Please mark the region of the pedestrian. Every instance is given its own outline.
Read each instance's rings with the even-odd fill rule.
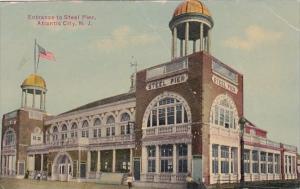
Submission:
[[[188,189],[192,189],[193,187],[193,179],[191,175],[191,173],[188,173],[186,178],[187,188]]]
[[[131,189],[133,181],[134,181],[134,178],[131,173],[129,173],[127,179],[128,188]]]
[[[41,177],[41,173],[39,171],[37,175],[37,180],[40,181]]]

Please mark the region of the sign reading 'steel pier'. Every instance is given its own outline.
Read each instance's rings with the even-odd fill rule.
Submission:
[[[237,87],[233,85],[221,78],[216,76],[217,75],[213,75],[212,77],[212,81],[217,85],[235,94],[237,94],[238,90],[238,88]]]
[[[175,76],[159,80],[151,82],[146,85],[146,90],[152,90],[165,87],[181,83],[186,82],[188,78],[188,75],[186,74],[181,74],[176,76]]]

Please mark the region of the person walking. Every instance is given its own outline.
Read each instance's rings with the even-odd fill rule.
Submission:
[[[133,181],[134,181],[134,178],[131,173],[129,173],[127,179],[128,188],[131,189]]]
[[[193,179],[191,175],[191,173],[188,173],[186,178],[187,188],[188,189],[193,189]]]

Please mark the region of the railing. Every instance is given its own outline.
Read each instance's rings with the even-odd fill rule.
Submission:
[[[276,148],[280,148],[280,143],[275,142],[268,139],[256,136],[248,135],[244,135],[244,139],[246,142],[257,143],[265,145]]]
[[[185,133],[191,133],[191,125],[186,123],[184,124],[176,125],[164,126],[160,126],[145,128],[143,128],[143,136],[163,135],[168,134]]]
[[[2,149],[2,154],[11,154],[16,153],[16,145],[10,145],[8,146],[3,146]]]
[[[187,59],[183,59],[183,60],[176,62],[174,62],[161,65],[163,66],[158,66],[153,68],[149,68],[146,73],[146,79],[148,80],[158,78],[167,74],[178,71],[182,70],[187,69],[188,65]]]
[[[223,126],[216,125],[212,124],[210,127],[210,134],[213,134],[218,135],[231,137],[236,136],[234,137],[239,137],[239,130],[237,129],[230,128],[226,128]]]
[[[284,144],[283,143],[283,147],[288,150],[296,152],[297,151],[297,147],[295,146]]]
[[[135,139],[135,135],[133,134],[128,134],[126,135],[111,136],[96,138],[90,138],[89,141],[90,144],[100,143],[115,142],[119,142],[134,141]]]

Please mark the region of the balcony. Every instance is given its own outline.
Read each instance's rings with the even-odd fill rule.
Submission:
[[[260,144],[275,148],[280,148],[280,143],[275,142],[270,140],[269,139],[256,136],[248,135],[249,134],[245,135],[244,136],[245,143],[246,142]]]
[[[106,143],[123,142],[134,142],[135,140],[135,135],[133,134],[129,134],[127,135],[110,136],[95,138],[90,138],[89,140],[89,144],[95,144]]]
[[[10,145],[6,146],[3,146],[2,149],[2,154],[8,154],[6,155],[11,154],[15,154],[16,152],[16,145]]]
[[[159,126],[153,127],[143,128],[143,138],[149,136],[165,135],[180,134],[190,134],[191,132],[191,126],[192,125],[184,123],[186,124],[171,125],[169,126]]]

